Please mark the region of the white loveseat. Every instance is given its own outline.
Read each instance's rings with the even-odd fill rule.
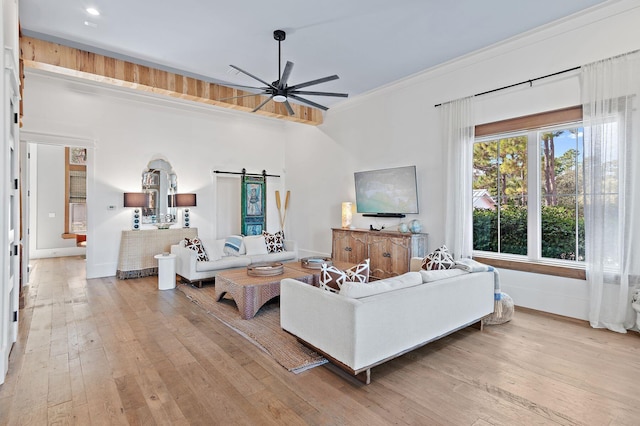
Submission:
[[[282,279],[280,297],[281,327],[298,338],[302,343],[323,354],[333,363],[357,377],[366,383],[370,383],[370,371],[372,367],[475,323],[481,327],[481,319],[494,311],[494,272],[479,272],[469,273],[461,270],[431,271],[418,272],[421,259],[412,259],[412,271],[400,276],[364,284],[343,284],[340,294],[332,293],[293,279]]]
[[[185,247],[184,239],[175,245],[171,245],[171,253],[176,255],[176,272],[185,282],[195,283],[201,288],[204,281],[214,280],[217,273],[224,270],[230,269],[245,268],[252,264],[266,262],[283,262],[297,259],[297,245],[295,241],[289,240],[284,240],[284,252],[267,253],[265,244],[264,248],[255,244],[243,244],[236,256],[224,252],[225,239],[219,239],[211,241],[200,238],[210,261],[198,261],[196,251]],[[244,241],[255,237],[243,237]]]

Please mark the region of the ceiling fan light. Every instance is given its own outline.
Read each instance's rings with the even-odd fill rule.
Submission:
[[[275,102],[282,103],[286,101],[287,101],[287,97],[283,95],[276,95],[273,97],[273,101]]]

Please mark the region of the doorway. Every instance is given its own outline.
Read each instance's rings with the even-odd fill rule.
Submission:
[[[29,259],[34,258],[76,256],[90,257],[91,225],[89,218],[92,181],[93,177],[93,141],[49,135],[21,132],[22,211],[21,218],[23,227],[26,231],[23,243],[23,282],[27,283],[29,275]]]

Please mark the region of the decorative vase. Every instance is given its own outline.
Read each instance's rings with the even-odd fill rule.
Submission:
[[[411,221],[409,225],[409,230],[413,233],[420,233],[422,229],[422,227],[420,221],[416,219],[415,219]]]
[[[405,233],[409,232],[409,229],[406,223],[401,223],[398,227],[399,232]]]

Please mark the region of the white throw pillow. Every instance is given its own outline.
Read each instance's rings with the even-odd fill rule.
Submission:
[[[227,254],[225,252],[225,239],[219,239],[215,240],[214,244],[216,247],[217,252],[223,257],[227,256]]]
[[[209,258],[209,261],[213,261],[220,260],[224,254],[223,249],[223,245],[218,244],[217,241],[211,242],[209,240],[201,239],[201,241],[206,251]]]
[[[268,254],[267,244],[263,235],[257,235],[255,236],[247,236],[243,238],[243,240],[247,255],[259,255]]]

